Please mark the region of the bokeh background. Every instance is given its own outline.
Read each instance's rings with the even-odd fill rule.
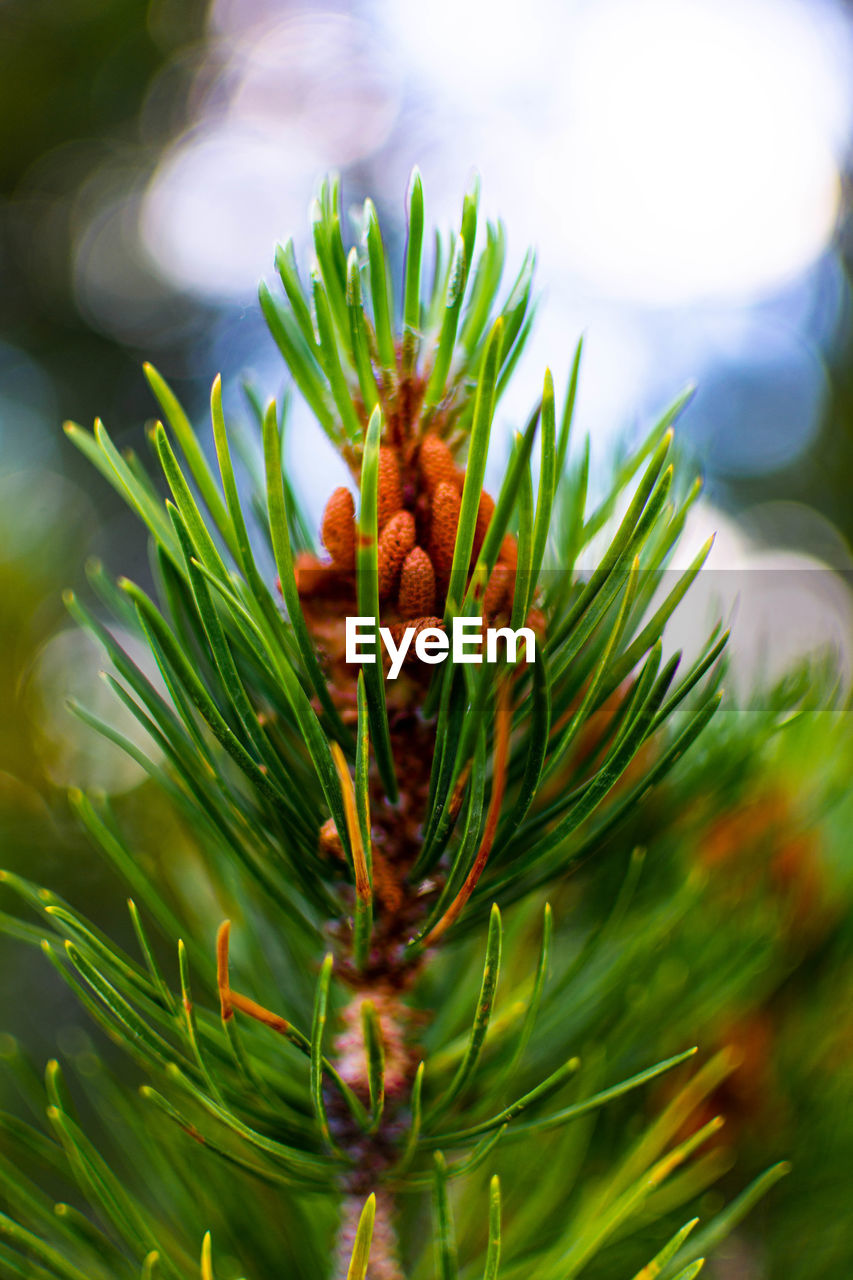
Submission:
[[[454,0],[355,0],[333,4],[261,0],[5,0],[0,10],[0,814],[5,863],[87,906],[120,931],[118,888],[69,817],[63,794],[72,782],[105,789],[150,846],[180,842],[168,815],[157,811],[133,766],[73,720],[64,703],[68,692],[115,717],[98,676],[98,657],[67,623],[60,589],[83,584],[86,558],[145,579],[147,554],[138,527],[61,434],[61,420],[102,417],[121,444],[141,449],[153,406],[140,366],[151,359],[200,421],[213,375],[222,372],[230,415],[248,420],[242,378],[269,395],[282,390],[282,366],[255,305],[258,278],[272,275],[273,243],[291,234],[303,262],[309,253],[308,207],[321,173],[341,173],[345,208],[373,196],[399,257],[405,184],[413,162],[424,174],[430,222],[451,225],[473,168],[481,174],[483,209],[507,223],[510,267],[535,244],[541,294],[536,332],[496,427],[504,434],[526,417],[546,362],[563,383],[578,334],[586,333],[576,437],[591,433],[594,483],[603,483],[612,459],[689,380],[699,387],[681,422],[681,444],[700,464],[707,484],[694,535],[718,527],[712,579],[735,616],[735,684],[743,706],[784,658],[827,644],[845,672],[853,635],[853,313],[851,309],[851,157],[853,153],[853,6],[826,0]],[[796,1203],[833,1237],[824,1262],[804,1275],[846,1275],[852,1247],[840,1179],[853,1146],[848,895],[853,857],[844,804],[852,756],[844,731],[817,729],[756,762],[744,740],[703,762],[705,807],[680,833],[735,885],[727,858],[757,843],[768,867],[780,858],[802,917],[819,916],[816,932],[770,914],[784,945],[746,1003],[758,1019],[783,987],[784,1030],[748,1032],[791,1094],[752,1137],[774,1156],[804,1151]],[[37,962],[3,942],[1,1053],[14,1055],[13,1032],[38,1054],[81,1046],[82,1026]],[[307,508],[318,513],[337,463],[296,405],[290,461]],[[783,1275],[771,1209],[765,1240],[728,1260],[725,1276]],[[841,1149],[830,1170],[815,1171],[829,1134]],[[745,1021],[742,992],[725,1012],[732,1027]],[[823,1111],[815,1102],[812,1058],[821,1060]],[[808,853],[783,851],[808,828]],[[758,892],[748,876],[741,897]]]

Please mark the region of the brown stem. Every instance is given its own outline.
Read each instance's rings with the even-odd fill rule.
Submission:
[[[334,1061],[340,1076],[367,1105],[369,1092],[362,1012],[364,1002],[369,1000],[376,1012],[385,1057],[385,1103],[381,1121],[375,1133],[356,1131],[351,1125],[335,1136],[354,1158],[355,1166],[346,1181],[342,1217],[338,1235],[336,1275],[345,1280],[359,1218],[366,1196],[373,1191],[376,1196],[376,1213],[367,1280],[402,1280],[403,1274],[399,1264],[393,1191],[381,1183],[382,1175],[399,1159],[400,1112],[408,1100],[415,1062],[410,1043],[412,1012],[405,1002],[403,993],[384,982],[368,983],[352,994],[341,1014],[341,1027],[334,1043]]]
[[[392,1197],[386,1190],[376,1190],[376,1211],[366,1280],[405,1280],[399,1261],[394,1216],[394,1206]],[[336,1280],[346,1280],[360,1215],[364,1204],[363,1197],[348,1195],[344,1198],[338,1237],[338,1249],[334,1275]]]

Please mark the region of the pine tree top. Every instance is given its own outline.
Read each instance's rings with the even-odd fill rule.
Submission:
[[[150,756],[80,706],[76,713],[133,755],[184,820],[202,854],[207,893],[228,911],[215,942],[210,911],[188,910],[193,895],[141,864],[106,800],[73,791],[72,806],[129,885],[138,955],[123,952],[67,903],[11,874],[4,881],[39,917],[17,930],[36,942],[94,1016],[151,1078],[139,1100],[121,1101],[121,1127],[157,1186],[143,1191],[138,1168],[116,1173],[85,1137],[58,1065],[48,1068],[49,1133],[15,1123],[14,1139],[50,1165],[67,1163],[99,1221],[84,1227],[75,1208],[51,1218],[40,1191],[18,1183],[15,1204],[34,1229],[7,1224],[0,1274],[64,1277],[187,1276],[214,1276],[209,1235],[201,1246],[200,1220],[225,1240],[223,1276],[276,1274],[278,1221],[298,1275],[322,1275],[333,1205],[343,1196],[339,1273],[363,1278],[372,1234],[371,1277],[394,1276],[393,1202],[432,1186],[440,1277],[458,1275],[449,1183],[482,1167],[500,1142],[535,1154],[538,1143],[686,1061],[691,1049],[616,1077],[587,1068],[560,1034],[537,1039],[537,1018],[558,1012],[567,988],[547,981],[554,966],[569,984],[571,967],[555,959],[546,891],[557,893],[568,869],[589,860],[675,766],[717,711],[726,634],[719,625],[690,663],[664,654],[663,629],[703,565],[707,544],[684,573],[664,573],[700,486],[675,467],[672,425],[688,397],[679,397],[618,469],[607,497],[588,509],[589,450],[568,450],[582,349],[579,341],[561,409],[547,372],[540,399],[509,450],[499,493],[482,489],[495,410],[531,328],[532,255],[503,296],[504,229],[489,224],[478,256],[478,190],[465,196],[458,235],[434,243],[430,285],[425,287],[423,190],[417,173],[410,184],[402,301],[396,313],[378,219],[368,200],[357,245],[344,247],[337,182],[326,182],[312,211],[315,259],[305,291],[290,243],[275,253],[283,294],[261,286],[261,307],[298,390],[353,472],[354,486],[331,493],[317,545],[282,467],[282,406],[252,398],[264,474],[236,465],[218,377],[210,393],[215,465],[164,378],[145,366],[164,418],[148,434],[161,478],[116,447],[100,421],[91,433],[68,423],[67,434],[132,507],[150,533],[156,594],[91,566],[95,606],[68,595],[69,610],[107,651],[110,685],[151,737]],[[535,1267],[542,1280],[576,1274],[716,1129],[717,1122],[682,1132],[732,1066],[724,1054],[704,1065],[562,1232],[551,1228]],[[398,636],[476,616],[537,634],[535,662],[408,664],[393,682],[380,661],[355,668],[343,651],[345,618],[355,613]],[[505,949],[503,915],[514,905],[521,932],[541,920],[538,960],[523,978]],[[482,1232],[486,1276],[495,1277],[501,1248],[500,1190],[495,1180]],[[149,647],[161,675],[153,681],[116,638],[110,615]],[[680,1278],[696,1274],[687,1226],[666,1246],[653,1274],[681,1259]],[[501,964],[515,972],[516,999],[494,1011]],[[522,1275],[533,1237],[516,1242],[505,1277]],[[177,983],[166,975],[161,940],[178,949]],[[91,1091],[103,1107],[120,1096],[101,1075]],[[592,541],[604,546],[590,575],[577,568]],[[775,1169],[735,1207],[740,1214],[782,1169]],[[184,1178],[189,1133],[198,1163]],[[542,1190],[543,1223],[559,1202]],[[223,1162],[198,1157],[199,1143]]]

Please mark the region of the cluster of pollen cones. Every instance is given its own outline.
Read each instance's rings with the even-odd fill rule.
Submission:
[[[378,592],[383,622],[398,643],[406,629],[443,628],[443,615],[455,545],[465,473],[458,465],[448,444],[437,433],[431,433],[401,446],[386,444],[380,446],[378,476]],[[353,495],[347,487],[334,490],[323,514],[321,534],[328,561],[304,553],[297,561],[297,585],[309,629],[325,656],[345,714],[352,714],[355,670],[345,664],[345,615],[355,613],[355,570],[358,533]],[[518,550],[513,536],[504,537],[498,559],[485,587],[481,613],[487,622],[509,616],[513,606]],[[496,506],[486,491],[481,492],[471,562],[475,564]],[[406,657],[412,675],[421,666],[412,643]]]

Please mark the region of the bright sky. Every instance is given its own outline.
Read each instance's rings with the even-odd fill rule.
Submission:
[[[256,21],[241,29],[239,8],[219,6],[229,103],[175,147],[155,175],[145,213],[146,235],[162,269],[192,289],[216,296],[245,296],[269,262],[270,244],[289,225],[300,225],[318,171],[362,160],[384,144],[395,122],[405,84],[418,101],[412,146],[429,139],[431,118],[441,137],[454,120],[444,148],[444,172],[480,168],[490,203],[501,208],[515,235],[530,239],[602,292],[647,302],[686,302],[710,296],[755,296],[794,276],[819,255],[834,227],[838,194],[838,158],[849,136],[851,75],[849,42],[837,11],[817,0],[611,0],[536,0],[522,7],[509,0],[432,0],[428,16],[411,0],[371,0],[362,20],[313,8],[298,16],[276,21],[274,4],[243,12]]]
[[[605,442],[691,377],[708,384],[708,370],[746,371],[753,384],[735,389],[758,434],[713,438],[733,469],[758,469],[791,461],[816,431],[826,384],[806,296],[833,235],[838,211],[840,166],[850,143],[853,85],[850,26],[833,0],[527,0],[432,0],[427,12],[417,0],[364,0],[347,15],[310,7],[283,16],[277,0],[218,0],[211,29],[224,68],[194,127],[161,161],[143,206],[142,228],[147,248],[163,275],[213,301],[250,303],[259,277],[272,274],[272,243],[290,234],[307,249],[307,209],[320,173],[360,164],[398,210],[411,163],[424,169],[429,221],[453,221],[472,168],[481,171],[485,211],[503,216],[517,258],[529,242],[537,246],[540,280],[548,287],[528,367],[551,364],[559,382],[579,329],[589,332],[579,423]],[[764,404],[762,390],[779,384],[778,369],[797,382],[797,394]],[[526,412],[531,386],[519,385],[505,403],[509,422]],[[785,315],[764,315],[783,296]]]

